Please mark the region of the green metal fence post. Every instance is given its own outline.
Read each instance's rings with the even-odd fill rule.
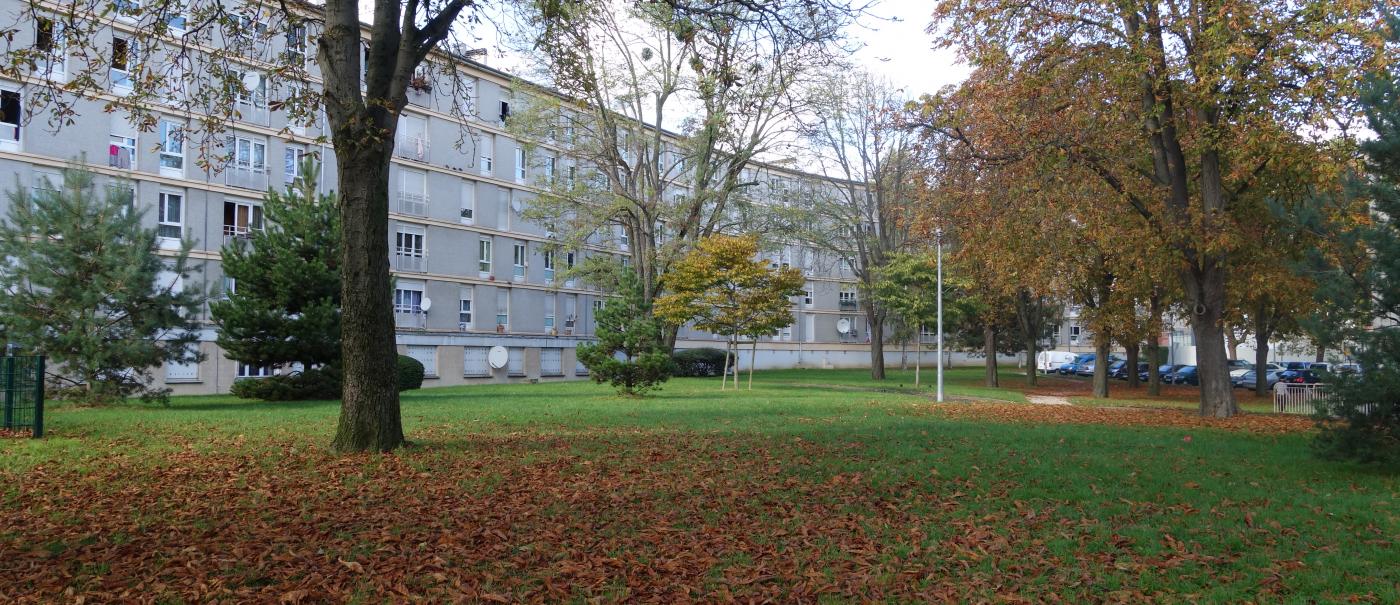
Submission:
[[[14,358],[8,355],[2,358],[3,368],[0,372],[2,372],[4,377],[4,403],[3,414],[4,428],[8,430],[13,428],[14,398],[15,394]]]
[[[41,355],[35,358],[35,383],[32,437],[36,439],[43,437],[44,426],[43,422],[45,375],[45,357]]]

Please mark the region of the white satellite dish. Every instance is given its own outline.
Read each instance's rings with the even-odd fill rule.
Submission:
[[[517,198],[513,198],[510,203],[512,210],[518,213],[522,211],[523,206],[521,200]]]
[[[838,320],[837,327],[838,332],[842,334],[846,334],[850,333],[851,327],[851,321],[847,318],[842,318]]]
[[[488,362],[491,367],[497,369],[503,368],[507,365],[509,356],[506,348],[502,346],[493,346],[488,353]]]
[[[431,298],[424,297],[421,301],[420,306],[421,310],[425,311],[429,311],[431,307]]]

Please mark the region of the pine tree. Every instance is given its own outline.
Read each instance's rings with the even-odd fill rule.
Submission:
[[[131,188],[116,186],[100,192],[90,173],[71,168],[63,171],[63,186],[49,182],[31,191],[19,186],[6,193],[10,202],[8,217],[0,223],[0,258],[9,259],[0,268],[0,336],[27,352],[49,356],[50,378],[58,382],[57,393],[90,404],[110,402],[134,395],[163,400],[168,391],[154,388],[151,370],[169,362],[198,362],[196,315],[204,298],[197,290],[180,287],[192,273],[188,262],[189,240],[172,256],[157,255],[157,231],[141,227],[141,214],[133,209]]]
[[[1324,415],[1342,418],[1342,422],[1324,424],[1315,444],[1325,457],[1375,463],[1400,470],[1400,362],[1400,282],[1393,277],[1400,274],[1400,187],[1400,86],[1397,82],[1397,73],[1393,67],[1369,77],[1360,101],[1376,138],[1361,145],[1367,159],[1367,176],[1356,185],[1372,202],[1372,222],[1359,230],[1370,253],[1368,266],[1358,279],[1362,293],[1369,294],[1375,325],[1357,335],[1361,372],[1356,376],[1336,377],[1337,397],[1321,410]],[[1390,40],[1400,40],[1400,18],[1390,18]]]
[[[317,194],[316,165],[308,159],[301,172],[306,176],[282,192],[268,191],[262,207],[267,228],[253,231],[248,239],[236,238],[225,244],[222,251],[224,276],[232,278],[230,291],[223,292],[225,299],[211,304],[211,313],[221,330],[217,341],[230,359],[260,367],[277,367],[301,363],[302,372],[235,384],[235,395],[266,399],[338,398],[340,394],[341,319],[340,224],[335,194]]]
[[[609,299],[596,315],[598,343],[581,345],[577,349],[578,358],[589,370],[591,378],[598,383],[611,383],[620,393],[631,396],[642,396],[670,378],[672,363],[663,346],[662,326],[652,315],[643,295],[642,285],[635,271],[627,267],[617,274],[616,297]]]

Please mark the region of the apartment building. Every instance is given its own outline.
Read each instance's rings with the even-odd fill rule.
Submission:
[[[576,360],[574,347],[593,338],[594,316],[607,294],[566,277],[568,269],[591,255],[625,258],[630,249],[624,232],[600,233],[580,250],[557,251],[545,226],[523,219],[539,176],[581,170],[565,142],[540,144],[532,157],[504,126],[521,95],[512,90],[513,76],[477,62],[460,65],[468,94],[415,86],[400,122],[391,172],[390,251],[395,284],[394,303],[399,351],[424,363],[430,386],[496,381],[579,378],[587,372]],[[0,80],[0,171],[28,187],[61,187],[60,169],[76,160],[108,186],[130,188],[149,228],[157,229],[162,250],[178,250],[182,239],[193,241],[192,263],[199,271],[178,288],[200,288],[215,298],[238,287],[220,271],[220,246],[263,229],[262,193],[300,179],[301,159],[311,153],[321,159],[320,187],[334,188],[337,166],[332,148],[319,142],[326,133],[324,119],[290,120],[271,85],[269,57],[292,57],[304,62],[314,81],[318,74],[307,36],[268,36],[258,13],[239,16],[249,51],[238,58],[246,91],[237,96],[238,119],[214,143],[219,153],[202,155],[183,132],[201,117],[172,106],[155,106],[153,128],[137,130],[125,114],[105,112],[106,103],[132,90],[131,61],[141,43],[136,24],[117,11],[104,30],[113,54],[102,93],[77,101],[73,123],[52,129],[42,107],[30,107],[39,86],[34,79]],[[810,278],[805,293],[793,301],[793,325],[761,340],[758,357],[760,367],[869,365],[867,331],[849,261],[795,243],[771,253],[772,266],[800,266]],[[173,364],[156,373],[177,394],[225,393],[235,380],[261,378],[286,369],[253,367],[227,359],[215,343],[216,333],[205,307],[200,347],[207,360],[198,364]],[[16,33],[13,45],[31,45],[48,53],[31,76],[59,83],[80,68],[63,48],[61,28],[43,18]],[[750,176],[775,191],[828,186],[824,178],[772,166],[754,165]],[[683,328],[678,347],[720,346],[719,336]],[[495,345],[509,350],[505,368],[491,368],[486,354]],[[20,0],[2,0],[3,13],[14,18],[29,6]],[[212,154],[228,160],[215,168],[199,161]],[[183,94],[180,82],[170,82],[171,95]],[[183,16],[171,14],[171,27],[183,26]]]

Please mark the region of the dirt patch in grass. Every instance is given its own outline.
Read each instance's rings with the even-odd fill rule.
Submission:
[[[940,405],[928,408],[929,413],[951,418],[1012,422],[1194,428],[1207,428],[1267,434],[1302,432],[1314,429],[1316,425],[1311,418],[1297,415],[1254,414],[1246,413],[1227,419],[1199,416],[1195,411],[1161,408],[1064,406],[979,403],[968,405]]]

